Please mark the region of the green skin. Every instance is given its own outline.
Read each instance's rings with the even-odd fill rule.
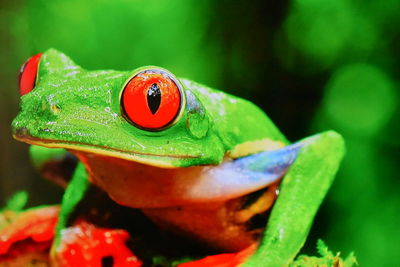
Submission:
[[[51,48],[43,54],[40,62],[35,89],[21,98],[21,111],[12,123],[13,132],[16,139],[32,144],[55,148],[70,148],[103,154],[164,168],[178,168],[202,165],[219,165],[230,150],[245,142],[267,139],[289,145],[288,141],[272,122],[260,109],[250,102],[184,79],[180,79],[186,99],[186,104],[179,120],[171,126],[161,131],[148,131],[135,127],[124,118],[120,104],[120,95],[124,85],[136,71],[88,71],[78,66],[63,54]],[[286,266],[292,261],[304,243],[316,212],[328,190],[332,182],[344,152],[343,138],[332,130],[309,138],[300,150],[298,157],[285,176],[282,182],[279,196],[274,206],[263,237],[256,253],[245,262],[243,266]],[[64,194],[54,248],[60,244],[60,232],[65,227],[69,215],[84,195],[89,184],[84,166],[80,163]],[[63,153],[63,149],[50,153],[48,148],[36,149],[34,162],[39,165],[46,160],[47,154]]]

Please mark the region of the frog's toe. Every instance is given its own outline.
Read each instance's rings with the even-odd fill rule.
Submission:
[[[64,267],[71,266],[86,266],[99,267],[103,266],[126,267],[138,267],[142,266],[142,262],[137,258],[125,244],[129,238],[129,234],[126,230],[118,229],[99,228],[85,221],[81,220],[62,231],[62,234],[60,246],[56,248],[53,260],[56,266]]]

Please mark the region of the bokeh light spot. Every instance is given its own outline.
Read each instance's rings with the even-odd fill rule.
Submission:
[[[352,64],[344,67],[335,72],[326,87],[325,105],[328,116],[339,126],[341,131],[349,131],[358,135],[371,136],[381,129],[391,116],[395,108],[396,102],[396,96],[394,85],[384,72],[372,65],[364,64]]]
[[[347,1],[339,0],[328,0],[323,2],[312,0],[303,1],[297,0],[293,2],[292,10],[285,24],[285,28],[288,39],[291,44],[306,55],[323,66],[327,66],[331,64],[346,43],[348,38],[351,33],[354,23],[353,24],[352,8]]]
[[[365,51],[370,51],[374,49],[382,40],[378,40],[379,32],[375,23],[373,20],[365,16],[353,16],[354,24],[354,28],[352,32],[351,37],[349,41],[349,46],[355,48],[350,50],[353,52],[359,50],[362,52]]]

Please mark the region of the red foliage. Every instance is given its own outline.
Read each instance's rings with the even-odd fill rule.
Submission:
[[[249,256],[253,254],[256,249],[256,245],[253,245],[237,253],[229,253],[210,256],[204,258],[199,260],[185,263],[178,265],[178,267],[236,267],[243,263]]]
[[[50,248],[51,242],[50,242],[54,237],[54,229],[57,222],[59,207],[57,206],[52,206],[48,207],[31,209],[16,215],[4,228],[0,229],[0,256],[9,256],[24,252],[24,250],[34,251],[32,250],[43,251]],[[21,243],[26,243],[22,247]]]
[[[115,229],[99,228],[85,221],[81,220],[66,229],[62,233],[62,241],[53,259],[57,262],[57,266],[94,266],[92,267],[102,266],[102,261],[107,261],[112,262],[114,267],[141,267],[142,263],[125,244],[130,237],[127,231],[120,229]],[[54,231],[57,221],[59,210],[58,206],[47,207],[32,209],[18,214],[2,229],[0,229],[0,259],[10,257],[16,257],[25,253],[36,251],[45,251],[49,249],[54,238]],[[237,267],[247,259],[255,250],[257,246],[253,245],[237,253],[228,253],[210,256],[194,261],[181,264],[177,267]]]
[[[112,262],[114,267],[138,267],[142,266],[141,261],[126,247],[125,243],[129,238],[129,233],[124,230],[116,229],[96,228],[95,226],[84,221],[80,221],[73,226],[63,230],[62,237],[62,242],[60,246],[57,250],[56,260],[59,266],[102,266],[102,260],[108,259]]]

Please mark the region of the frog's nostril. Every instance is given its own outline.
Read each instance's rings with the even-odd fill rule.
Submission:
[[[14,132],[14,135],[17,137],[21,138],[25,137],[30,136],[30,134],[27,128],[23,127],[18,127],[20,128],[16,128]]]

